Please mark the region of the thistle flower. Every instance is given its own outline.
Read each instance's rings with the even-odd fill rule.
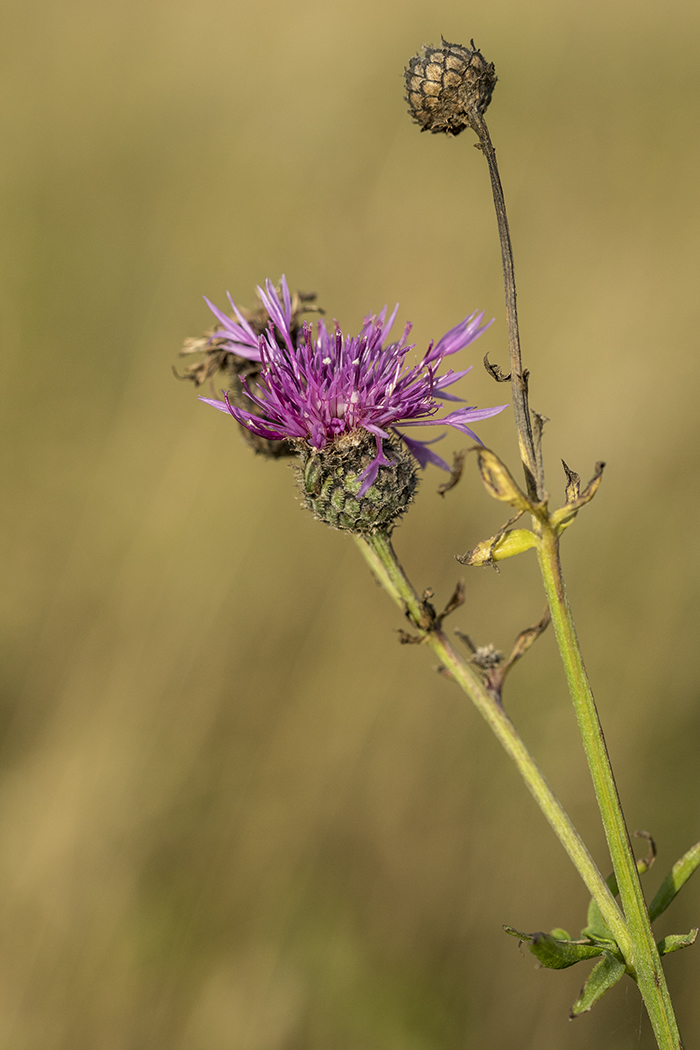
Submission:
[[[206,300],[222,327],[218,334],[233,353],[261,363],[260,381],[254,389],[241,377],[252,411],[234,405],[226,394],[224,401],[201,398],[206,403],[230,415],[259,438],[293,441],[302,458],[304,492],[311,510],[336,527],[365,531],[387,526],[401,514],[412,498],[416,483],[412,457],[424,469],[429,462],[449,472],[449,465],[428,446],[434,442],[412,439],[396,428],[448,425],[482,444],[468,424],[498,414],[507,405],[484,409],[461,407],[441,416],[442,401],[461,401],[446,390],[471,370],[438,372],[444,359],[474,342],[489,325],[482,325],[483,313],[472,314],[445,334],[435,345],[432,341],[419,364],[409,368],[405,359],[415,344],[409,344],[410,323],[397,342],[387,341],[399,307],[387,318],[386,306],[379,314],[367,317],[357,337],[343,334],[338,325],[330,332],[322,318],[314,328],[305,322],[294,341],[291,329],[292,303],[285,277],[281,280],[281,296],[270,281],[257,291],[272,322],[262,336],[255,332],[232,300],[235,321]],[[398,477],[400,491],[393,503],[386,489],[391,472]],[[337,481],[343,490],[338,496]]]

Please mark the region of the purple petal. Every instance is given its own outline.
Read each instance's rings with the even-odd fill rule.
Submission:
[[[382,319],[382,327],[385,340],[392,328],[399,310],[399,306],[398,302],[395,306],[393,311],[386,322]],[[386,306],[381,314],[385,315],[386,311]]]
[[[466,422],[488,418],[499,413],[510,405],[504,405],[486,409],[466,408],[458,409],[445,417],[408,420],[401,419],[400,426],[419,426],[448,425],[461,429]]]
[[[282,336],[289,350],[293,351],[290,331],[291,321],[291,304],[288,289],[287,289],[283,308],[276,289],[269,278],[266,282],[266,292],[258,286],[258,293],[265,309],[276,327]],[[286,279],[283,284],[283,294],[286,287]]]
[[[368,424],[364,424],[363,428],[373,434],[379,439],[384,438],[389,438],[389,433],[381,428],[371,423],[366,423]]]
[[[444,438],[444,434],[428,442],[420,441],[409,438],[405,435],[401,434],[402,439],[410,452],[414,457],[422,468],[425,469],[429,462],[442,469],[450,472],[450,468],[446,462],[436,453],[426,446]]]
[[[358,493],[358,498],[362,497],[372,485],[376,479],[378,472],[380,466],[390,466],[392,461],[387,460],[383,452],[382,440],[377,436],[377,454],[365,470],[360,474],[358,478],[362,483]]]
[[[428,363],[452,354],[468,346],[487,330],[493,322],[493,319],[485,325],[481,326],[483,311],[471,315],[448,331],[428,353],[423,363]]]
[[[259,339],[244,319],[240,318],[243,324],[238,324],[213,304],[207,297],[203,296],[206,303],[224,329],[219,338],[225,338],[236,346],[235,352],[241,356],[253,360],[260,360]],[[232,307],[236,308],[231,299]]]
[[[285,275],[283,274],[280,281],[282,290],[284,306],[285,317],[288,318],[288,323],[291,324],[292,313],[290,292],[288,286]]]
[[[228,404],[224,401],[217,400],[205,398],[200,396],[198,399],[224,413],[231,414]]]
[[[443,376],[438,378],[435,382],[433,389],[434,391],[441,390],[445,387],[453,384],[471,372],[473,365],[468,368],[457,372],[451,370]]]
[[[248,338],[249,345],[256,346],[259,344],[259,337],[252,328],[248,321],[244,317],[234,301],[230,293],[227,290],[227,297],[234,313],[237,319],[238,326],[244,330]]]
[[[457,422],[464,421],[476,421],[492,417],[498,414],[510,406],[507,404],[500,406],[496,406],[488,408],[480,409],[473,407],[459,409],[449,415],[441,420],[436,420],[436,422],[448,423],[454,426]]]

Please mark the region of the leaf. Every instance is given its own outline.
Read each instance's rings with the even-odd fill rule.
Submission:
[[[504,529],[494,536],[480,543],[474,548],[463,555],[456,556],[456,560],[463,564],[474,566],[492,565],[497,562],[516,555],[536,546],[537,540],[533,533],[526,529],[520,529],[512,530]]]
[[[543,967],[554,969],[563,969],[585,960],[597,957],[604,953],[604,948],[589,941],[573,941],[566,939],[558,939],[548,934],[540,932],[529,934],[522,933],[508,926],[503,926],[506,932],[524,942],[528,943],[529,949],[535,956]]]
[[[567,483],[565,492],[567,505],[578,499],[580,494],[580,475],[567,466],[565,460],[561,460],[567,479]]]
[[[574,497],[574,491],[579,482],[572,487],[570,483],[567,487],[567,501],[565,505],[552,513],[550,523],[557,531],[561,531],[571,523],[581,508],[593,499],[600,485],[605,462],[597,462],[593,477],[581,494]]]
[[[444,498],[445,494],[457,485],[461,479],[463,471],[464,462],[466,455],[466,450],[461,450],[453,454],[453,463],[448,481],[438,486],[437,492]]]
[[[625,972],[625,964],[606,951],[602,960],[594,967],[585,984],[578,1000],[573,1004],[570,1015],[572,1019],[585,1012],[590,1011],[592,1007],[612,986],[618,982]]]
[[[695,942],[699,930],[695,928],[685,935],[669,935],[663,938],[657,944],[661,956],[665,955],[691,945]]]
[[[654,897],[649,907],[649,914],[652,922],[663,913],[683,886],[700,864],[700,842],[693,846],[676,862]]]
[[[614,940],[613,934],[603,919],[598,905],[594,899],[591,899],[588,909],[587,918],[587,925],[581,932],[581,936],[585,938],[598,938],[606,940]]]
[[[589,905],[587,917],[587,925],[581,932],[582,937],[607,940],[614,940],[613,935],[603,919],[596,901],[592,899]],[[648,853],[645,858],[636,860],[637,869],[640,875],[645,874],[653,865],[656,854],[656,849],[653,838],[645,831],[639,830],[634,832],[634,836],[645,839],[649,845]],[[619,892],[615,874],[611,873],[606,880],[607,885],[613,897],[617,897]]]
[[[484,447],[476,447],[478,465],[483,482],[487,490],[494,498],[508,503],[521,512],[530,511],[534,508],[531,502],[520,489],[505,465],[492,451]]]

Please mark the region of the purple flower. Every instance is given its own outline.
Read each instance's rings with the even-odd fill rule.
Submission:
[[[420,441],[406,436],[395,427],[448,425],[482,444],[468,424],[500,413],[507,405],[484,409],[462,407],[441,416],[442,401],[461,401],[445,390],[472,369],[438,374],[444,358],[470,345],[490,326],[481,324],[484,313],[472,314],[445,334],[435,345],[432,341],[419,364],[408,368],[405,357],[415,345],[407,342],[412,327],[408,323],[399,342],[386,341],[399,307],[386,320],[386,307],[377,315],[366,318],[358,336],[344,335],[337,325],[330,332],[321,318],[315,339],[312,326],[304,323],[295,346],[290,331],[292,317],[291,300],[285,277],[281,280],[281,296],[270,281],[258,292],[271,321],[268,331],[258,337],[229,296],[235,321],[206,300],[223,328],[218,337],[225,339],[231,352],[261,363],[260,382],[252,390],[242,377],[246,395],[259,411],[257,415],[231,404],[227,394],[224,401],[200,398],[208,404],[231,415],[254,434],[272,440],[296,440],[320,450],[342,435],[362,428],[376,439],[377,454],[361,475],[360,498],[372,486],[380,467],[390,465],[383,452],[382,439],[390,439],[390,431],[399,436],[422,468],[430,462],[449,472],[449,465],[428,446],[435,442]]]

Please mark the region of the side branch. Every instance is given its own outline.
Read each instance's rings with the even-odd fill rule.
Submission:
[[[440,659],[441,664],[472,701],[516,766],[528,789],[572,861],[591,895],[595,899],[625,958],[631,955],[631,943],[624,917],[607,884],[586,846],[506,713],[478,675],[454,650],[441,629],[433,630],[421,626],[420,600],[397,558],[388,535],[379,533],[354,536],[361,552],[377,580],[416,628],[420,629],[424,641]]]

